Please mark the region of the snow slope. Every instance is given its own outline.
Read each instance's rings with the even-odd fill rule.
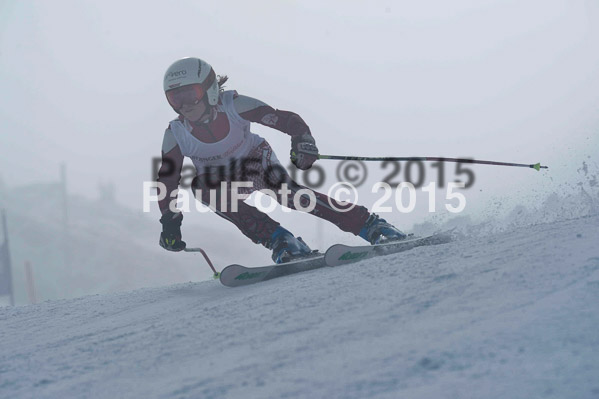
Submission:
[[[599,215],[535,225],[476,237],[464,237],[452,243],[379,258],[336,268],[326,268],[238,289],[225,288],[214,280],[11,308],[0,308],[0,398],[118,397],[173,398],[598,398],[599,390]]]

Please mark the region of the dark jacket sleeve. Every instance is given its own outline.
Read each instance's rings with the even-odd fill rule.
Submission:
[[[305,134],[311,134],[309,127],[299,115],[293,112],[275,109],[259,100],[247,96],[239,95],[234,95],[234,101],[235,107],[239,115],[243,118],[251,122],[255,122],[278,130],[292,136],[297,136]]]
[[[158,176],[157,181],[164,184],[166,187],[166,195],[164,199],[159,202],[159,207],[162,213],[163,214],[169,210],[169,204],[173,199],[171,197],[171,193],[178,188],[181,177],[181,173],[184,157],[171,131],[167,129],[163,140],[162,157],[162,161],[161,166],[158,172]]]

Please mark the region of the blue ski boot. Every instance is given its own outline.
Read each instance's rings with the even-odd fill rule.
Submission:
[[[272,233],[271,240],[272,258],[274,262],[278,264],[288,262],[296,258],[302,258],[313,252],[304,242],[300,237],[294,237],[292,233],[280,226]]]
[[[379,244],[384,242],[401,240],[405,239],[407,235],[375,214],[371,214],[358,235],[372,244]]]

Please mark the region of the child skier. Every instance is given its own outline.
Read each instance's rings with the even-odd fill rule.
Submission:
[[[256,190],[267,188],[276,192],[282,183],[287,183],[291,198],[303,187],[293,181],[280,164],[268,142],[250,131],[250,123],[255,122],[279,130],[291,136],[291,162],[301,170],[309,169],[318,158],[318,150],[309,128],[300,116],[292,112],[275,109],[256,99],[238,94],[235,90],[225,91],[221,88],[228,77],[217,77],[211,66],[201,59],[188,57],[178,60],[167,69],[164,78],[164,89],[168,102],[179,116],[170,122],[165,132],[162,147],[162,164],[158,174],[158,181],[166,186],[166,197],[160,202],[162,231],[159,244],[168,251],[182,251],[186,245],[181,236],[182,213],[170,210],[171,193],[178,188],[184,156],[191,158],[197,171],[192,187],[195,197],[208,205],[210,201],[210,189],[217,189],[216,213],[236,225],[247,237],[271,250],[273,262],[282,263],[311,253],[309,246],[264,213],[242,201],[237,202],[237,212],[232,211],[230,182],[239,180],[252,182],[253,186],[239,191],[248,194]],[[372,244],[385,240],[405,239],[406,235],[377,215],[369,213],[365,207],[357,206],[348,211],[338,210],[344,205],[320,193],[311,190],[316,198],[316,206],[309,213],[333,223],[342,230],[358,235]],[[227,182],[227,207],[220,210],[221,181]],[[292,199],[278,196],[278,202],[296,210]],[[224,167],[230,168],[227,176],[222,173]],[[307,196],[303,194],[301,204],[305,202]]]

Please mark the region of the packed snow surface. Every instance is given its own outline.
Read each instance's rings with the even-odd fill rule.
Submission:
[[[599,215],[529,226],[491,234],[460,237],[450,244],[422,248],[339,267],[322,269],[239,288],[226,288],[216,281],[194,283],[0,309],[0,398],[114,398],[118,397],[163,398],[595,398],[599,397]]]

